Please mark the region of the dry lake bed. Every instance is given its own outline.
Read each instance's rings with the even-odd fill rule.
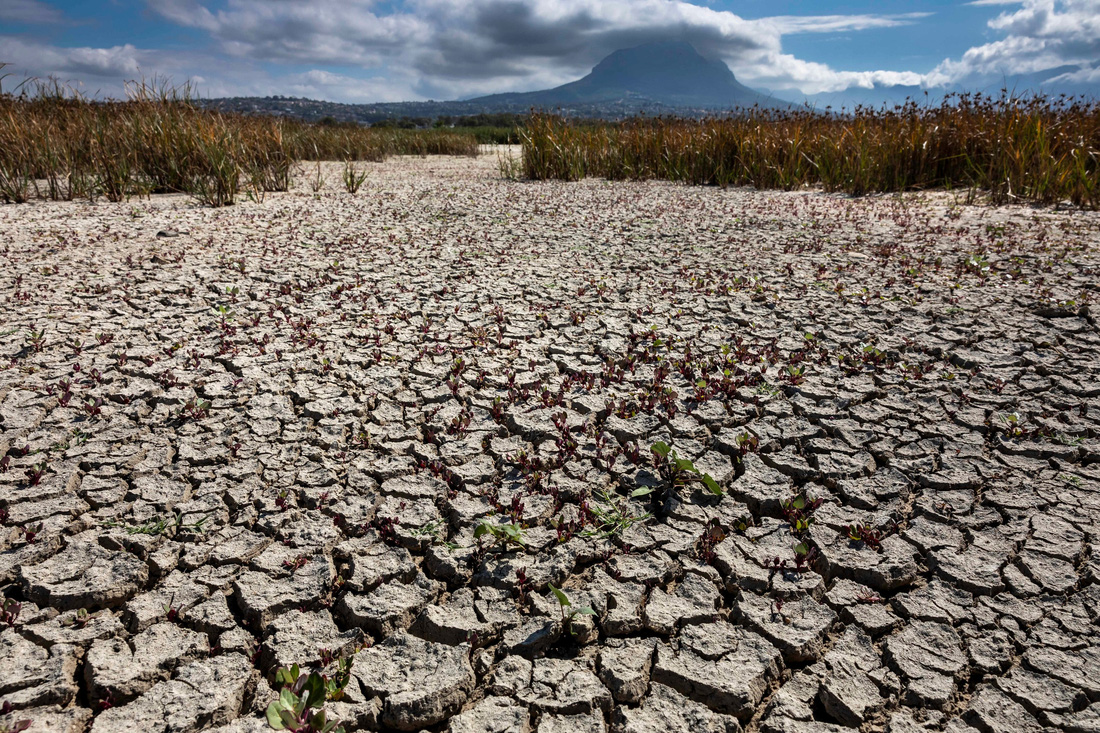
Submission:
[[[964,206],[964,193],[865,197],[688,187],[664,183],[532,183],[501,180],[493,153],[476,158],[397,158],[374,165],[357,195],[343,192],[337,164],[323,167],[329,183],[315,194],[308,165],[294,190],[222,209],[201,208],[182,195],[118,203],[63,202],[0,206],[0,663],[6,730],[29,719],[32,731],[266,731],[279,668],[295,664],[339,682],[322,709],[350,730],[568,732],[1100,730],[1100,334],[1097,327],[1100,215],[1063,208]]]

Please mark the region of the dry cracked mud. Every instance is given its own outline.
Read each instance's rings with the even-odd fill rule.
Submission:
[[[262,731],[278,665],[332,672],[338,658],[355,656],[345,695],[324,708],[350,730],[453,731],[949,731],[1100,730],[1100,557],[1100,337],[1092,304],[1100,281],[1100,216],[1065,209],[959,206],[948,193],[867,198],[685,187],[663,183],[525,183],[500,180],[492,154],[475,159],[395,159],[375,166],[359,194],[301,189],[215,211],[171,195],[121,204],[49,203],[0,207],[0,585],[0,693],[8,724],[30,719],[32,731]],[[650,450],[662,442],[719,485],[716,496],[693,473]],[[565,619],[551,584],[588,612]]]

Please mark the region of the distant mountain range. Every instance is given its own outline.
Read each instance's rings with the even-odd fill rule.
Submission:
[[[741,84],[723,61],[703,57],[689,43],[665,40],[616,51],[603,59],[583,78],[552,89],[528,92],[498,94],[463,100],[366,104],[344,104],[297,98],[275,97],[220,98],[202,101],[205,106],[232,112],[289,116],[315,121],[328,117],[344,122],[372,123],[395,118],[428,118],[496,113],[527,113],[532,107],[560,111],[567,115],[616,119],[643,113],[654,115],[673,113],[698,116],[740,107],[765,106],[789,106],[789,102],[775,99]]]
[[[525,114],[532,108],[554,110],[572,116],[615,120],[643,113],[649,115],[674,114],[697,117],[759,105],[763,107],[788,107],[806,105],[819,109],[851,109],[857,105],[876,107],[901,103],[910,98],[922,104],[938,104],[950,89],[925,90],[917,86],[878,86],[804,96],[792,94],[789,99],[780,99],[742,85],[724,62],[702,56],[687,42],[661,41],[615,51],[606,57],[581,79],[547,90],[488,95],[465,100],[362,104],[345,104],[299,98],[277,97],[226,98],[201,100],[205,106],[231,112],[285,116],[314,121],[330,118],[342,122],[370,124],[407,117],[422,124],[438,118],[504,113]],[[1015,77],[976,91],[996,95],[1003,84],[1011,92],[1033,89],[1050,94],[1066,93],[1097,95],[1096,85],[1075,85],[1045,81],[1076,69],[1071,67],[1032,75]]]

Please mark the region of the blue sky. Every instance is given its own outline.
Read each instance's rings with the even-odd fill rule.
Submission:
[[[578,78],[612,50],[672,36],[693,43],[701,53],[724,60],[743,83],[792,99],[871,94],[884,87],[926,88],[933,92],[998,88],[1006,82],[1017,88],[1095,92],[1100,86],[1100,0],[943,0],[819,2],[772,0],[441,0],[107,0],[98,3],[63,0],[0,0],[0,62],[8,64],[4,89],[23,76],[56,76],[79,86],[88,94],[122,96],[126,80],[156,75],[180,82],[190,79],[205,96],[284,94],[353,102],[459,98],[476,94],[546,88]]]

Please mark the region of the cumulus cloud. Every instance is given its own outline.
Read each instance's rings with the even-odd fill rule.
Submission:
[[[449,98],[487,92],[543,88],[575,79],[613,50],[671,37],[691,43],[703,54],[725,60],[736,73],[755,79],[769,79],[773,87],[826,89],[888,76],[891,72],[837,72],[824,65],[805,63],[781,53],[784,34],[855,31],[909,24],[927,14],[877,15],[778,16],[750,21],[730,12],[674,0],[408,0],[386,13],[372,0],[316,0],[308,4],[262,0],[229,0],[221,9],[211,9],[197,0],[148,0],[152,9],[168,20],[207,31],[225,54],[259,61],[328,66],[354,66],[391,75],[395,69],[416,71],[411,92],[418,97]],[[768,66],[777,64],[787,71],[785,77],[769,72]]]
[[[1002,12],[988,22],[988,27],[1006,35],[999,40],[970,48],[959,59],[946,59],[927,76],[927,83],[934,85],[969,82],[984,79],[1059,70],[1066,66],[1077,67],[1077,72],[1060,73],[1057,78],[1093,79],[1100,59],[1100,0],[1027,0],[1011,3],[994,0],[977,0],[976,5],[1020,5],[1016,10]]]
[[[141,51],[129,44],[107,48],[84,47],[64,48],[41,44],[24,38],[11,36],[0,36],[0,59],[8,60],[9,68],[5,70],[17,75],[44,77],[55,76],[65,80],[87,80],[94,83],[106,80],[114,81],[134,78],[141,73],[142,57],[151,58],[150,54]]]

